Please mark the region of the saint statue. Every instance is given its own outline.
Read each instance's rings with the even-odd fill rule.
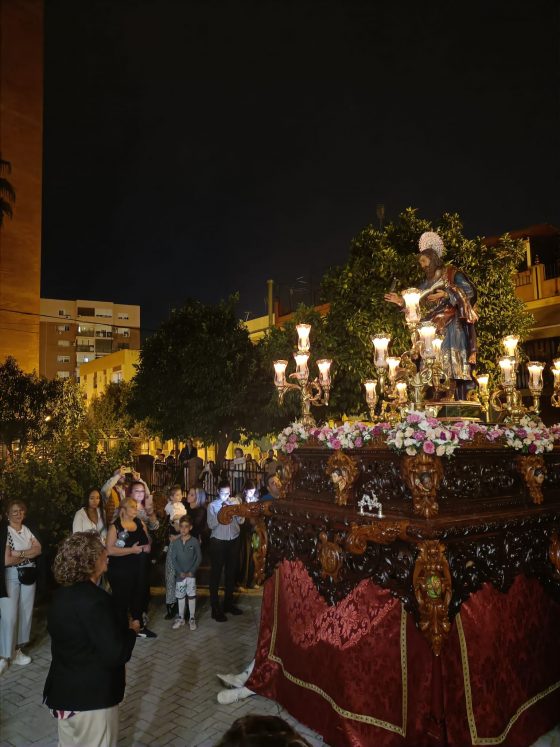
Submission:
[[[477,298],[476,288],[464,272],[443,261],[444,245],[440,236],[433,232],[425,232],[419,239],[419,263],[426,276],[424,281],[417,287],[421,291],[426,291],[435,286],[427,296],[428,308],[422,317],[422,322],[431,322],[437,328],[437,334],[443,338],[441,350],[442,358],[442,366],[450,381],[454,383],[454,396],[456,400],[465,400],[469,389],[473,388],[472,370],[476,362],[476,335],[475,324],[478,318],[474,308]],[[403,307],[404,302],[401,296],[393,292],[385,294],[385,300]]]

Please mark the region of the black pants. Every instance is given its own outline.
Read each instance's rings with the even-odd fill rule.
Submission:
[[[210,600],[212,608],[218,608],[219,603],[218,590],[222,569],[224,569],[225,583],[224,608],[232,604],[235,579],[238,561],[239,551],[239,538],[232,540],[221,540],[214,538],[210,538],[210,558],[211,564],[209,589],[210,591]]]
[[[135,560],[121,565],[116,563],[112,565],[109,560],[108,578],[110,583],[115,606],[121,619],[126,621],[128,627],[128,613],[133,620],[142,620],[142,612],[145,611],[148,578],[147,575],[148,565],[146,561],[150,556],[143,554],[136,556],[129,556]]]

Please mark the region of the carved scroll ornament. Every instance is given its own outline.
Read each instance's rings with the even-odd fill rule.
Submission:
[[[325,471],[334,485],[336,497],[335,501],[337,505],[346,506],[349,499],[353,497],[353,487],[359,473],[359,469],[355,461],[350,457],[341,451],[337,451],[329,457]]]
[[[443,641],[450,631],[449,609],[452,593],[452,584],[449,566],[445,553],[445,545],[437,540],[426,540],[418,544],[419,551],[413,573],[413,587],[419,610],[419,628],[427,639],[435,655],[439,656]]]
[[[367,548],[368,541],[378,544],[389,544],[395,541],[397,538],[406,539],[406,529],[409,522],[403,521],[390,521],[378,520],[370,524],[360,524],[352,523],[349,531],[346,536],[345,543],[345,549],[355,555],[360,555],[364,553]]]
[[[255,569],[254,576],[254,580],[257,585],[263,585],[265,578],[265,565],[268,546],[268,536],[266,526],[264,519],[260,518],[255,523],[252,543],[253,549],[253,558]]]
[[[279,454],[278,459],[281,484],[280,493],[280,498],[286,498],[289,492],[291,492],[293,488],[293,480],[299,469],[299,464],[295,457],[289,455]]]
[[[516,467],[527,487],[530,495],[534,504],[541,504],[543,500],[542,485],[546,476],[546,468],[543,457],[539,455],[525,455],[516,457]]]
[[[551,536],[549,550],[549,558],[556,571],[556,573],[560,574],[560,537],[558,529],[553,529]]]
[[[437,500],[437,492],[443,478],[443,469],[440,457],[420,452],[415,455],[402,457],[401,466],[402,476],[412,495],[413,501],[413,511],[427,519],[437,515],[439,508]]]
[[[321,575],[323,578],[330,577],[334,582],[338,581],[343,564],[343,551],[340,543],[340,535],[335,535],[334,541],[329,541],[327,533],[323,531],[319,535],[319,543],[317,552],[317,556],[321,567]]]

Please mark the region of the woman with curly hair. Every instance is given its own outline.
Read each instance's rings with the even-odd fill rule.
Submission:
[[[48,630],[51,637],[52,661],[44,688],[44,698],[54,717],[58,719],[59,746],[84,745],[91,747],[113,747],[118,741],[118,705],[124,697],[125,683],[125,664],[130,658],[139,628],[138,621],[132,621],[127,629],[115,609],[112,597],[97,585],[100,577],[107,569],[107,552],[96,532],[79,532],[70,536],[60,544],[53,566],[54,578],[62,586],[55,592],[48,614]]]

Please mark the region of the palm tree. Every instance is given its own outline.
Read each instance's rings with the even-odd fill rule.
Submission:
[[[12,205],[15,203],[16,197],[15,191],[12,185],[3,175],[11,173],[11,163],[2,159],[0,155],[0,228],[3,224],[4,216],[13,217],[13,212]]]

